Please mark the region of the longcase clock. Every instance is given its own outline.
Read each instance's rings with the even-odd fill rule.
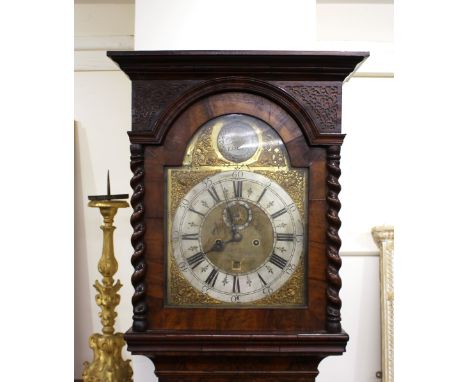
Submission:
[[[129,133],[131,144],[132,189],[133,263],[133,327],[124,335],[132,354],[147,355],[153,362],[160,382],[197,381],[315,381],[319,362],[328,355],[339,355],[344,352],[349,337],[341,328],[339,235],[340,149],[344,136],[341,132],[341,85],[368,53],[225,51],[157,51],[153,52],[107,52],[132,81],[132,129]]]

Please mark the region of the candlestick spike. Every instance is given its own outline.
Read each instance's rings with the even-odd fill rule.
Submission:
[[[109,170],[107,172],[107,193],[108,199],[110,199],[111,191],[110,183],[110,179]]]
[[[107,174],[107,193],[103,195],[89,195],[88,198],[91,201],[108,201],[122,199],[126,199],[130,196],[127,194],[118,194],[112,195],[111,193],[110,176],[110,172],[108,169]]]

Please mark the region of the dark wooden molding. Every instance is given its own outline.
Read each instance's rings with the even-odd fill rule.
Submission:
[[[134,250],[131,260],[134,270],[131,280],[135,290],[132,298],[133,312],[133,330],[138,331],[144,331],[147,327],[147,318],[148,308],[145,300],[146,294],[145,276],[146,274],[145,249],[144,238],[145,231],[144,212],[144,205],[143,203],[145,190],[144,187],[144,150],[143,146],[136,144],[131,144],[131,160],[130,164],[133,176],[130,182],[133,192],[131,199],[131,205],[134,211],[131,217],[131,224],[134,230],[131,238],[131,242]]]
[[[346,333],[329,334],[325,333],[317,333],[313,334],[268,332],[255,334],[234,332],[208,333],[204,332],[156,331],[151,330],[144,333],[129,331],[124,335],[129,344],[128,349],[134,354],[148,355],[155,365],[155,373],[161,382],[188,381],[192,382],[229,381],[240,380],[260,382],[313,382],[318,374],[318,366],[321,360],[328,355],[339,355],[344,352],[349,338]]]
[[[314,119],[298,101],[298,100],[280,88],[262,80],[242,77],[229,77],[227,78],[219,78],[203,82],[187,91],[168,107],[166,111],[157,119],[151,120],[154,124],[144,131],[139,130],[128,132],[129,136],[132,143],[160,145],[164,143],[165,136],[177,117],[192,104],[199,100],[214,94],[230,92],[241,92],[259,95],[276,103],[295,119],[307,140],[309,145],[335,144],[341,144],[345,136],[340,133],[340,126],[329,132],[321,132],[315,123]],[[337,112],[341,98],[341,91],[336,90],[336,86],[325,86],[321,85],[315,91],[313,86],[308,87],[309,91],[318,94],[325,94],[329,96],[326,102],[330,102],[330,94],[334,94],[332,107],[335,113],[322,114],[320,122],[327,121],[327,118],[331,119],[330,124],[336,126],[338,116]],[[317,108],[318,115],[325,108]],[[157,86],[164,86],[158,82]]]
[[[341,225],[341,221],[338,215],[341,208],[341,204],[338,196],[341,189],[339,178],[341,174],[340,165],[340,146],[335,145],[327,147],[327,168],[328,172],[327,181],[327,203],[328,207],[327,214],[328,227],[327,232],[327,248],[326,252],[328,261],[327,270],[328,287],[327,288],[327,330],[332,333],[337,333],[341,332],[341,316],[340,311],[342,303],[339,294],[342,283],[339,274],[339,270],[341,267],[341,259],[339,255],[339,250],[341,246],[341,240],[338,232]]]
[[[223,331],[218,333],[210,332],[148,330],[143,334],[130,329],[125,335],[126,340],[131,339],[127,349],[136,354],[146,352],[167,354],[168,350],[187,355],[193,355],[202,353],[207,355],[220,354],[240,355],[249,353],[264,354],[287,352],[292,352],[299,355],[321,354],[326,348],[327,352],[334,354],[341,354],[345,351],[349,335],[343,332],[337,333],[320,333],[280,332],[248,333]]]
[[[230,76],[246,76],[269,80],[297,80],[312,81],[316,80],[329,81],[342,81],[370,54],[366,52],[321,52],[299,51],[110,51],[106,54],[118,64],[123,71],[133,80],[146,79],[206,79]]]
[[[368,52],[313,52],[263,51],[109,51],[108,56],[116,62],[132,81],[132,130],[129,134],[132,143],[162,145],[168,128],[177,116],[187,107],[201,97],[223,91],[242,91],[260,95],[277,103],[297,119],[298,124],[302,127],[310,145],[333,145],[342,143],[344,136],[341,132],[341,83],[368,56]],[[282,85],[274,84],[279,81]]]

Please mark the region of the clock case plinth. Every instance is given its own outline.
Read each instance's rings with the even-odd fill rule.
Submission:
[[[132,129],[129,133],[131,148],[132,187],[134,191],[131,201],[134,211],[131,220],[134,231],[131,240],[135,250],[131,260],[135,270],[131,280],[135,290],[133,298],[133,326],[125,335],[129,349],[133,354],[146,355],[154,362],[156,374],[161,382],[186,381],[314,381],[318,371],[318,363],[327,356],[343,354],[349,337],[341,328],[339,291],[341,287],[339,250],[341,243],[339,236],[340,149],[344,136],[341,132],[341,84],[369,54],[358,52],[171,51],[139,52],[118,52],[107,53],[132,80]],[[198,127],[210,119],[229,113],[244,113],[264,120],[274,128],[285,144],[293,167],[309,168],[307,268],[307,305],[296,309],[173,308],[165,305],[164,238],[164,167],[180,166],[188,143]]]
[[[349,336],[345,333],[334,334],[328,333],[300,334],[275,332],[256,334],[234,333],[220,333],[216,334],[185,332],[151,331],[143,333],[128,331],[126,337],[132,354],[147,355],[153,362],[160,382],[188,381],[193,382],[244,381],[275,382],[279,381],[290,382],[314,381],[318,374],[317,367],[322,359],[330,355],[341,355],[344,351]]]

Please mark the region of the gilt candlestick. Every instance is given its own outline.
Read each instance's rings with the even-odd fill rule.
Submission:
[[[102,284],[96,279],[94,286],[98,293],[95,298],[97,304],[101,309],[100,315],[102,326],[102,333],[93,333],[89,339],[89,344],[94,353],[93,362],[84,362],[84,369],[82,375],[84,382],[128,382],[133,381],[133,372],[129,360],[122,360],[121,350],[125,344],[123,333],[114,333],[114,325],[117,314],[115,310],[121,300],[118,292],[122,286],[119,279],[114,283],[113,275],[118,271],[118,263],[114,255],[113,234],[115,228],[113,224],[114,218],[119,208],[126,208],[130,205],[124,199],[128,198],[128,194],[111,195],[109,173],[107,179],[107,194],[90,196],[88,206],[99,209],[103,219],[103,223],[100,227],[103,231],[103,245],[102,254],[98,264],[98,269],[102,276]]]

